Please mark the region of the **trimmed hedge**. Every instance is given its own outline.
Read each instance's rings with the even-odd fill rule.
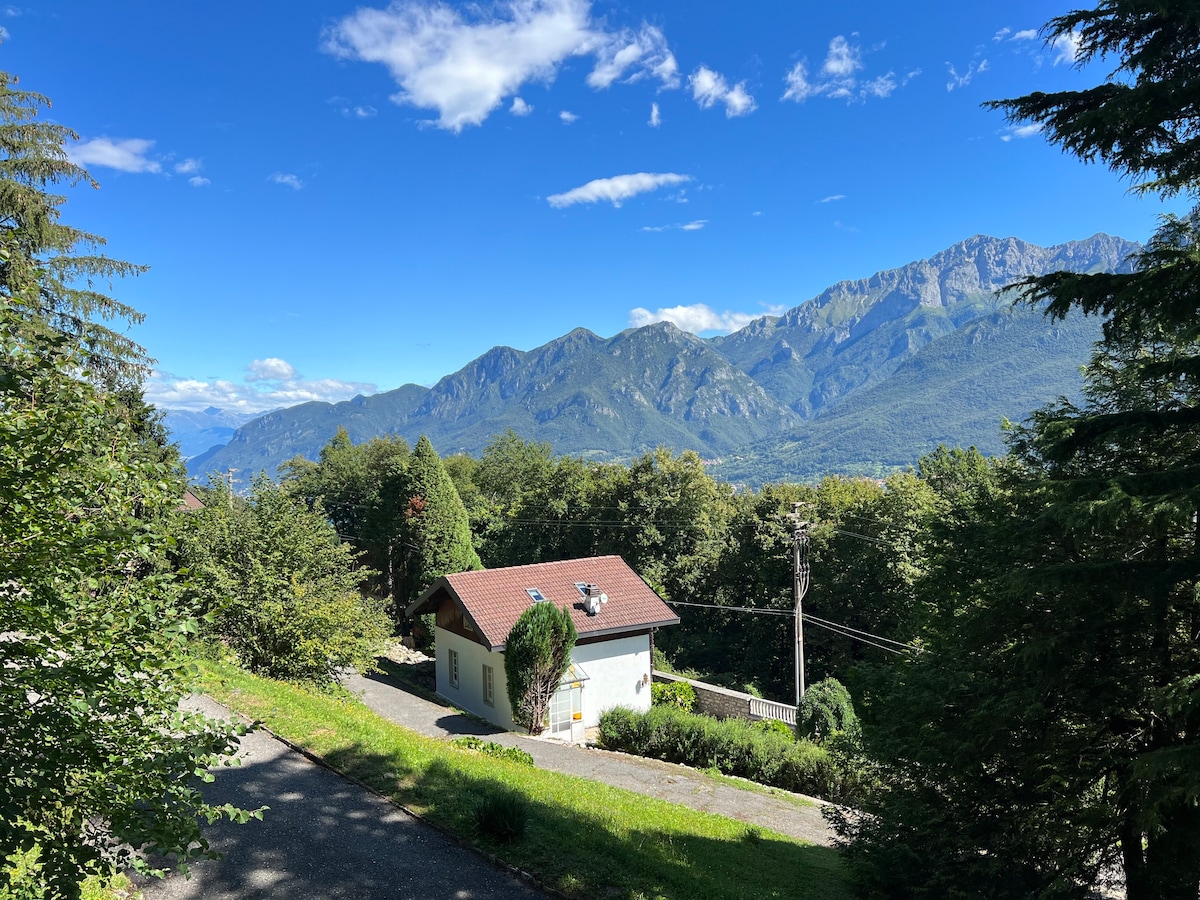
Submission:
[[[794,740],[787,736],[766,731],[747,720],[732,719],[720,720],[667,706],[657,706],[644,713],[619,706],[602,713],[599,730],[600,743],[606,748],[683,764],[698,768],[714,768],[721,772],[791,791],[840,802],[851,799],[861,781],[847,760],[807,740]]]

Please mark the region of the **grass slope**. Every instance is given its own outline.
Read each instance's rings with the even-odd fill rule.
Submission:
[[[231,668],[204,663],[204,688],[211,696],[243,714],[261,720],[268,728],[443,828],[572,897],[679,898],[820,898],[828,900],[852,896],[836,850],[803,844],[773,832],[576,777],[531,768],[453,748],[448,743],[417,735],[385,720],[357,703],[316,695],[296,687],[261,679]],[[529,824],[523,837],[510,845],[495,845],[473,834],[473,810],[482,799],[498,789],[516,792],[530,804]]]

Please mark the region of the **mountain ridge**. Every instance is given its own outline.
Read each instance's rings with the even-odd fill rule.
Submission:
[[[908,448],[936,435],[957,436],[953,443],[996,444],[979,423],[987,419],[1020,418],[1059,395],[1078,392],[1078,370],[1094,337],[1081,323],[1063,324],[1065,340],[1025,347],[1017,340],[1042,341],[1044,320],[1039,310],[1012,303],[1013,293],[1001,290],[1021,279],[1061,269],[1086,272],[1123,270],[1138,244],[1102,234],[1045,248],[1014,238],[973,236],[924,259],[858,279],[840,281],[780,316],[761,316],[733,334],[704,339],[664,322],[624,330],[608,339],[580,327],[529,351],[496,346],[428,388],[415,385],[335,404],[309,403],[268,414],[239,428],[229,443],[189,462],[193,476],[231,467],[272,473],[290,455],[315,456],[340,425],[357,441],[389,433],[411,441],[426,433],[442,453],[479,453],[495,434],[511,428],[526,438],[548,441],[557,452],[600,459],[626,459],[660,445],[695,450],[705,457],[753,459],[752,467],[726,466],[730,476],[770,480],[814,474],[793,451],[796,435],[810,431],[810,442],[858,432],[837,414],[842,406],[869,421],[884,415],[872,397],[902,400],[893,390],[902,382],[920,407],[921,395],[938,396],[939,386],[920,381],[921,359],[930,363],[929,371],[965,390],[974,372],[992,381],[958,431],[948,414],[900,443]],[[927,405],[922,419],[937,418],[937,404]],[[1003,356],[1023,359],[1021,367],[1005,366]],[[1060,382],[1063,388],[1045,396],[1048,384]],[[824,450],[822,466],[837,448]]]

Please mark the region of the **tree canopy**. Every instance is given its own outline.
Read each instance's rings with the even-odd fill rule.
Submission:
[[[878,690],[864,733],[884,786],[858,817],[838,819],[854,869],[872,893],[894,896],[1085,896],[1116,881],[1130,898],[1195,898],[1200,887],[1200,477],[1200,264],[1196,213],[1166,217],[1128,275],[1052,274],[1021,283],[1021,298],[1060,318],[1075,309],[1105,317],[1103,335],[1085,372],[1084,401],[1051,404],[1011,433],[1011,458],[991,488],[966,493],[940,527],[923,593],[930,616],[921,636],[925,652],[904,660]],[[1114,76],[1089,90],[996,101],[1014,119],[1039,123],[1051,141],[1134,179],[1139,191],[1196,195],[1200,175],[1196,89],[1200,68],[1200,4],[1106,0],[1093,9],[1057,17],[1046,27],[1047,38],[1077,41],[1079,61],[1116,56]]]
[[[139,271],[138,267],[92,254],[102,240],[58,222],[63,197],[47,192],[55,186],[91,183],[86,173],[66,160],[63,142],[74,135],[69,129],[37,119],[48,100],[16,89],[13,75],[0,75],[0,574],[0,862],[22,858],[25,882],[12,886],[24,896],[78,896],[84,876],[147,866],[147,854],[176,854],[181,861],[209,853],[198,819],[247,815],[231,807],[215,809],[204,803],[191,776],[236,747],[236,731],[179,708],[192,683],[186,644],[197,629],[196,610],[181,594],[165,563],[165,514],[179,502],[184,487],[172,453],[154,440],[153,421],[135,385],[144,353],[126,337],[95,320],[137,321],[136,311],[79,283]]]

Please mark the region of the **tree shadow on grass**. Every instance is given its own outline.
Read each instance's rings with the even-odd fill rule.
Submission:
[[[713,832],[724,828],[726,838],[699,833],[682,822],[683,818],[705,817],[689,810],[684,814],[665,802],[639,797],[635,800],[637,823],[632,825],[604,802],[614,794],[576,778],[580,801],[568,804],[560,797],[541,794],[536,783],[521,778],[518,770],[496,766],[492,777],[481,777],[462,766],[438,759],[432,762],[411,786],[409,803],[420,806],[429,819],[473,840],[482,849],[535,876],[571,897],[638,896],[676,898],[818,898],[825,900],[851,896],[836,849],[796,843],[740,823],[712,827]],[[525,799],[529,816],[523,837],[504,845],[475,832],[474,810],[485,798],[497,792],[515,792]],[[590,791],[597,791],[593,803],[585,799]]]
[[[194,862],[190,879],[176,872],[163,881],[138,879],[147,900],[232,900],[236,898],[353,898],[357,900],[392,898],[529,898],[541,896],[482,859],[358,786],[264,736],[241,766],[218,768],[213,783],[202,786],[207,801],[214,804],[232,803],[243,808],[269,807],[262,820],[240,825],[224,822],[204,829],[214,849],[225,854],[223,859]],[[363,754],[349,745],[330,755],[364,782],[381,784],[411,777],[413,771],[391,756]]]

